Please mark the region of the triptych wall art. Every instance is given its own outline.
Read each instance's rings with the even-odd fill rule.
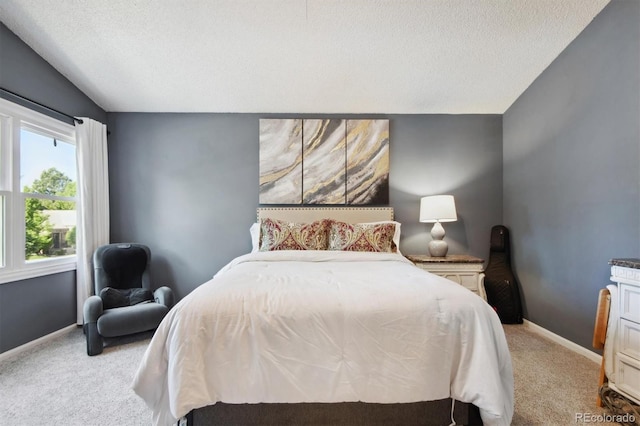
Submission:
[[[383,205],[389,204],[389,120],[299,119],[260,119],[260,181],[259,204]]]

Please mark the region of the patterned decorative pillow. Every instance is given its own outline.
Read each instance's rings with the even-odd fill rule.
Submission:
[[[328,245],[328,232],[331,221],[327,219],[311,222],[313,223],[293,223],[267,218],[260,221],[260,251],[289,250],[326,250]]]
[[[393,240],[396,229],[396,225],[392,222],[380,223],[365,223],[351,224],[335,221],[330,225],[328,250],[379,252],[397,252],[397,247]]]

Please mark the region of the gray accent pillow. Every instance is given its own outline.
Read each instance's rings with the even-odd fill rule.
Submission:
[[[100,293],[99,295],[103,302],[104,309],[109,309],[119,307],[129,306],[153,300],[153,294],[149,289],[143,288],[122,289],[122,290],[109,287],[105,287]]]

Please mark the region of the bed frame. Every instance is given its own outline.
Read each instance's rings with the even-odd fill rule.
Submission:
[[[455,401],[452,412],[452,399],[443,400],[393,404],[382,404],[358,402],[326,403],[290,403],[232,404],[220,403],[192,410],[178,425],[184,426],[183,420],[190,426],[198,425],[245,426],[371,426],[377,425],[384,426],[402,426],[417,425],[434,426],[452,424],[452,414],[457,425],[482,425],[479,410],[475,405]],[[389,207],[262,207],[257,209],[257,219],[269,218],[292,222],[306,223],[326,218],[352,223],[372,222],[394,220],[393,208]]]
[[[397,426],[442,426],[452,424],[452,399],[444,399],[436,401],[398,404],[378,404],[357,402],[343,403],[250,404],[231,404],[219,403],[192,411],[186,417],[186,425],[229,426]],[[456,425],[482,425],[479,410],[476,406],[456,401],[453,414]]]
[[[257,209],[257,219],[270,218],[290,222],[306,223],[322,219],[332,219],[350,223],[359,223],[394,220],[394,212],[392,207],[262,207]]]

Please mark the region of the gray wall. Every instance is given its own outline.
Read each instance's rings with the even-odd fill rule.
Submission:
[[[0,86],[15,93],[72,116],[87,116],[104,123],[106,122],[106,112],[102,109],[29,47],[4,25],[0,22]],[[64,117],[21,101],[10,96],[3,96],[0,91],[0,96],[17,103],[66,122],[73,122]]]
[[[180,299],[206,280],[233,258],[250,251],[249,227],[255,220],[255,210],[258,205],[259,118],[273,116],[250,114],[165,114],[109,113],[108,117],[111,206],[111,238],[113,242],[136,241],[148,244],[152,251],[152,273],[158,284],[172,285]],[[371,118],[390,118],[390,204],[395,207],[397,220],[403,223],[401,250],[406,253],[425,253],[431,225],[418,223],[419,200],[422,195],[449,193],[455,195],[459,216],[458,222],[445,224],[451,253],[467,252],[487,259],[490,227],[502,222],[502,120],[500,115],[378,115]],[[285,117],[305,117],[292,114]]]
[[[76,322],[75,305],[76,301],[75,278],[74,271],[21,281],[0,284],[0,353],[19,346]],[[106,113],[25,44],[4,25],[0,24],[0,87],[4,88],[71,115],[91,117],[102,122],[106,122]],[[55,118],[70,122],[58,115],[38,108],[33,108]],[[9,100],[31,107],[32,105],[18,101],[9,96]]]
[[[526,319],[589,349],[591,343],[598,290],[609,283],[608,259],[616,257],[638,257],[640,253],[640,83],[640,2],[614,0],[548,68],[505,113],[503,118],[504,154],[504,222],[511,229],[515,269],[521,283]]]
[[[7,351],[65,327],[76,323],[76,302],[75,271],[61,273],[10,283],[0,284],[0,352]]]

